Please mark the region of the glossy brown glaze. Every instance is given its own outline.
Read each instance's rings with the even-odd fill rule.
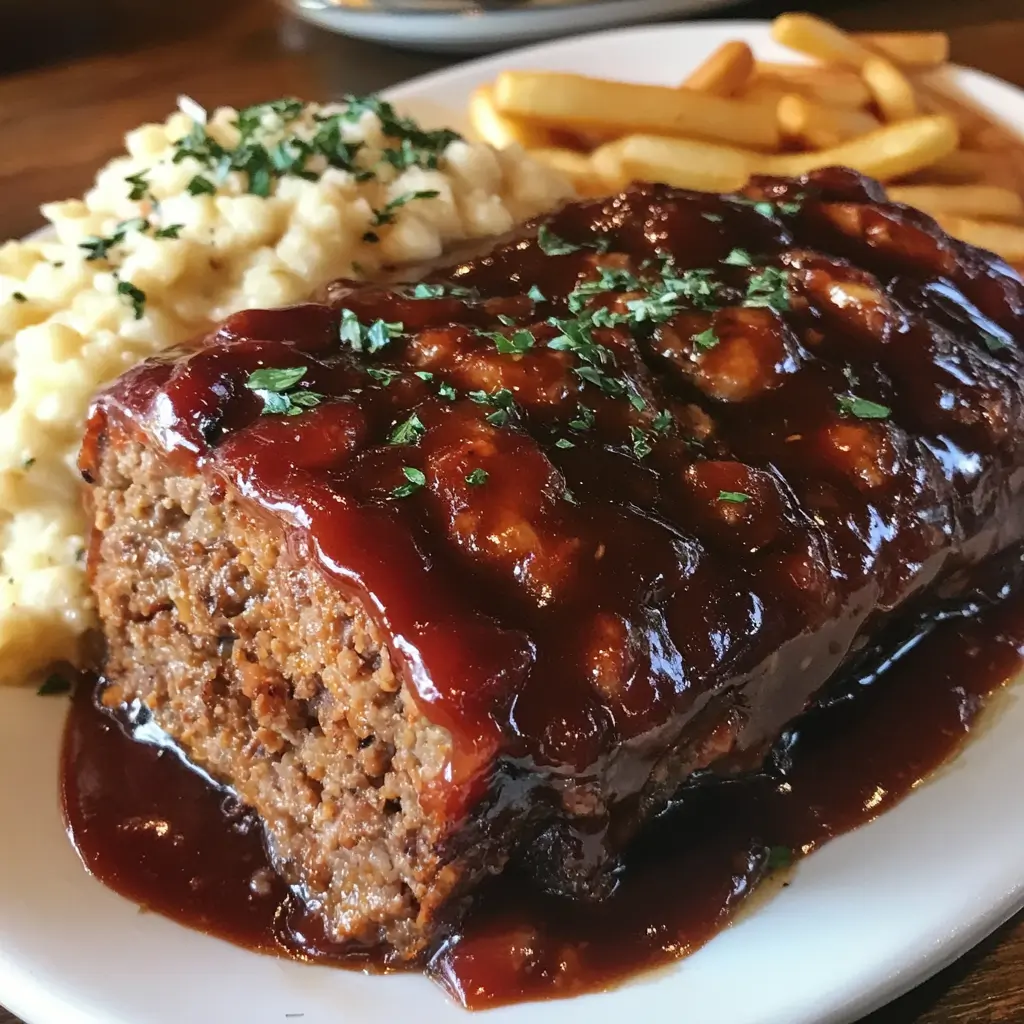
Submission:
[[[461,931],[435,954],[427,970],[457,999],[474,1009],[524,999],[561,996],[604,987],[635,972],[687,955],[724,926],[767,873],[769,860],[787,862],[888,809],[955,750],[974,725],[987,697],[1019,671],[1024,653],[1024,598],[1018,593],[966,619],[954,616],[925,636],[932,624],[923,622],[906,636],[925,638],[882,672],[867,663],[830,706],[813,712],[778,748],[769,773],[727,786],[699,788],[661,817],[631,850],[613,896],[596,906],[545,896],[520,876],[504,876],[483,891]],[[367,958],[321,942],[316,920],[273,874],[263,849],[258,824],[170,752],[129,738],[137,722],[124,722],[127,733],[94,702],[94,687],[82,684],[76,695],[65,738],[62,773],[65,810],[70,833],[87,867],[105,883],[145,907],[250,948],[303,959],[366,967]]]
[[[962,570],[1024,537],[1024,286],[1008,266],[945,237],[927,217],[883,202],[877,187],[848,172],[828,171],[799,182],[761,181],[744,197],[720,197],[644,185],[607,200],[573,204],[479,257],[435,275],[448,294],[418,299],[412,287],[333,287],[327,304],[238,314],[197,352],[133,370],[97,402],[81,464],[88,476],[110,425],[138,431],[171,458],[235,490],[287,531],[296,560],[311,560],[372,609],[413,700],[455,740],[449,769],[422,802],[457,823],[486,800],[491,808],[537,804],[558,821],[534,849],[551,844],[560,888],[570,860],[585,879],[604,877],[631,836],[694,770],[730,774],[758,766],[773,740],[844,663],[892,620],[963,589]],[[300,388],[325,397],[295,416],[269,415],[246,381],[256,369],[306,367]],[[339,322],[399,323],[392,341],[368,356],[339,337]],[[414,413],[422,425],[410,443],[394,443],[394,431]],[[659,294],[668,316],[641,313]],[[406,495],[407,469],[426,483]],[[498,415],[502,393],[513,401],[504,423]]]

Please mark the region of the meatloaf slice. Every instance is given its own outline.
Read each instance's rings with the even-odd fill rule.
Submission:
[[[328,934],[340,941],[388,945],[400,959],[419,958],[458,916],[480,878],[516,859],[553,891],[600,899],[628,840],[690,780],[749,771],[832,678],[906,617],[964,590],[968,568],[1024,539],[1024,284],[1006,264],[948,238],[924,215],[886,202],[875,184],[834,169],[798,181],[758,180],[741,196],[715,196],[645,185],[608,199],[577,203],[418,285],[333,286],[324,304],[236,315],[194,350],[135,368],[96,401],[81,461],[96,514],[89,568],[107,641],[108,700],[142,701],[193,761],[233,788],[263,819],[276,865],[323,915]]]

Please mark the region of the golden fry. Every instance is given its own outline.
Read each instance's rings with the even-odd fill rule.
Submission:
[[[625,187],[632,179],[631,175],[623,168],[622,155],[626,144],[627,138],[620,138],[597,147],[591,154],[589,158],[594,171],[603,181],[607,182],[612,190]]]
[[[976,140],[991,126],[991,121],[974,106],[970,100],[956,94],[953,86],[947,83],[939,84],[924,77],[920,77],[914,82],[920,107],[923,111],[951,116],[957,124],[964,144],[972,149],[981,149]]]
[[[723,44],[693,71],[682,84],[684,88],[721,96],[732,96],[739,92],[752,76],[754,65],[753,55],[747,44],[734,40]]]
[[[610,181],[599,174],[589,156],[569,149],[558,147],[542,147],[531,150],[530,155],[535,159],[560,172],[571,181],[577,192],[583,196],[596,196],[605,195],[620,187],[622,183],[618,177]]]
[[[800,92],[817,101],[830,106],[854,108],[865,107],[871,98],[868,88],[857,72],[844,67],[824,67],[817,65],[757,62],[753,87],[764,86],[775,86],[785,93]]]
[[[782,45],[806,54],[828,64],[835,63],[860,69],[866,61],[876,55],[872,51],[828,21],[806,13],[786,13],[774,19],[771,30],[772,37]]]
[[[498,149],[517,143],[525,148],[543,147],[551,144],[550,132],[542,126],[502,114],[494,107],[492,86],[484,85],[477,88],[470,97],[468,113],[473,132],[483,141]]]
[[[964,217],[943,215],[935,218],[950,235],[995,253],[1008,262],[1017,265],[1024,263],[1024,227],[991,221],[982,221]]]
[[[788,94],[779,101],[777,112],[780,128],[786,136],[799,142],[810,149],[825,149],[834,147],[848,140],[882,127],[876,117],[865,111],[830,107],[816,103],[799,94]]]
[[[892,63],[884,57],[871,57],[862,66],[861,73],[883,118],[888,122],[904,121],[916,116],[918,111],[914,88],[904,74]]]
[[[734,99],[697,93],[691,90],[616,82],[563,73],[510,71],[500,74],[494,85],[495,104],[502,113],[554,126],[627,132],[645,131],[655,134],[692,137],[733,143],[759,149],[776,149],[780,135],[774,119],[765,118],[761,107]]]
[[[986,185],[910,185],[894,186],[887,189],[890,200],[915,207],[935,217],[947,215],[986,219],[1014,220],[1024,216],[1024,202],[1018,194],[1010,189]]]
[[[855,41],[904,67],[918,69],[936,68],[949,60],[949,37],[945,32],[927,32],[857,33],[852,34]]]
[[[677,187],[713,192],[728,192],[743,187],[749,180],[756,155],[752,152],[690,140],[642,135],[626,136],[621,153],[621,165],[629,178],[660,181]]]
[[[957,128],[952,119],[942,116],[927,116],[889,125],[828,150],[757,157],[756,170],[760,173],[797,176],[822,167],[838,165],[847,166],[883,181],[888,181],[914,172],[933,163],[956,149],[958,142]]]

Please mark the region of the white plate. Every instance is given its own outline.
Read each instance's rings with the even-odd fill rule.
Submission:
[[[494,11],[473,5],[460,12],[387,11],[375,4],[357,0],[335,3],[330,0],[288,0],[290,7],[298,16],[329,30],[342,34],[412,49],[452,53],[477,53],[517,46],[579,32],[583,29],[594,31],[618,25],[698,14],[711,9],[733,5],[740,0],[536,0],[515,9]]]
[[[490,1011],[482,1017],[490,1024],[558,1024],[571,1013],[593,1024],[638,1020],[684,1020],[689,1024],[844,1024],[920,982],[965,951],[1024,904],[1024,808],[1019,795],[1024,774],[1024,701],[1013,695],[993,726],[967,748],[953,766],[882,818],[833,842],[798,866],[792,885],[685,961],[603,994]],[[466,1024],[470,1018],[420,975],[370,976],[260,957],[138,910],[85,875],[64,834],[58,809],[57,757],[65,700],[0,690],[0,1001],[32,1024],[267,1024],[295,1019],[304,1024],[359,1024],[379,1020]],[[390,94],[404,105],[454,122],[471,89],[507,66],[603,71],[646,82],[674,82],[725,38],[744,37],[766,59],[784,58],[760,23],[654,26],[574,39],[474,63],[406,84]],[[985,75],[957,72],[961,85],[1008,121],[1024,126],[1024,94]]]

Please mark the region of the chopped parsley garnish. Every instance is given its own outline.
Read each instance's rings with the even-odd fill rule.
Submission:
[[[414,375],[420,379],[425,381],[429,381],[433,379],[434,375],[432,372],[426,371],[415,371]]]
[[[801,210],[801,202],[781,200],[775,202],[763,200],[758,201],[743,197],[735,196],[734,201],[750,206],[759,214],[770,219],[775,217],[778,212],[787,215],[794,215]]]
[[[205,194],[210,195],[216,194],[217,189],[214,183],[201,175],[194,175],[185,188],[191,196],[196,196]]]
[[[718,497],[718,501],[731,503],[742,504],[750,500],[750,496],[744,492],[720,490]]]
[[[579,431],[585,431],[590,429],[594,426],[595,420],[595,415],[592,409],[582,404],[577,404],[577,416],[569,422],[570,428]]]
[[[133,310],[135,320],[141,319],[144,313],[146,298],[146,293],[128,281],[118,281],[116,289],[118,295],[126,296],[128,298]]]
[[[479,298],[479,294],[476,289],[452,284],[419,282],[415,285],[410,294],[413,299],[435,299],[447,296],[453,298],[470,300]]]
[[[515,330],[509,335],[505,335],[499,332],[481,332],[484,336],[493,340],[499,354],[506,355],[522,355],[532,348],[535,342],[535,338],[530,330],[523,328]]]
[[[841,413],[860,419],[887,419],[891,414],[891,409],[884,405],[853,394],[837,395],[837,402]]]
[[[793,850],[785,846],[777,845],[769,848],[767,852],[766,863],[767,868],[773,870],[783,869],[791,866],[795,860]]]
[[[655,432],[660,433],[666,433],[670,428],[673,421],[672,414],[667,410],[662,410],[657,413],[652,422],[652,427]]]
[[[503,426],[508,422],[509,414],[514,407],[514,395],[508,388],[501,388],[491,393],[480,390],[468,392],[468,396],[474,403],[495,406],[495,411],[487,415],[485,419],[494,426]]]
[[[83,242],[77,246],[86,252],[85,261],[91,261],[108,258],[110,250],[124,241],[126,235],[129,222],[124,222],[117,225],[111,235],[106,237],[94,236],[89,237]]]
[[[768,265],[761,270],[752,274],[748,282],[746,295],[742,305],[749,307],[764,307],[773,309],[779,312],[786,312],[790,307],[788,289],[788,274],[783,270]]]
[[[465,478],[465,482],[469,485],[474,487],[483,485],[487,481],[489,474],[481,468],[476,468],[469,473]]]
[[[11,298],[16,302],[20,303],[24,303],[28,301],[26,296],[21,291],[16,291],[12,293]]]
[[[578,366],[573,370],[581,379],[598,387],[606,394],[612,397],[620,397],[626,393],[626,386],[621,378],[613,377],[592,366]]]
[[[536,284],[532,284],[526,295],[535,303],[542,303],[547,301],[544,295]]]
[[[710,222],[717,223],[721,222],[723,218],[721,214],[710,212],[702,212],[701,215],[704,219]]]
[[[395,445],[402,444],[417,444],[425,432],[426,428],[415,411],[406,420],[396,426],[389,437],[389,444]]]
[[[131,186],[128,197],[129,200],[136,201],[144,199],[149,196],[149,183],[146,177],[146,171],[141,171],[135,174],[126,176],[124,180]]]
[[[441,194],[438,190],[421,190],[401,194],[388,202],[382,208],[373,210],[373,218],[371,222],[374,227],[394,223],[396,211],[413,200],[423,200],[435,198]]]
[[[635,411],[640,412],[644,411],[647,406],[646,400],[639,394],[635,391],[630,390],[627,395],[627,399]]]
[[[60,695],[70,692],[71,688],[71,682],[66,678],[58,673],[50,673],[37,690],[37,695],[42,696]]]
[[[35,457],[29,457],[22,461],[22,468],[26,470],[32,468],[37,461]]]
[[[250,373],[245,383],[245,387],[254,392],[264,403],[260,415],[280,415],[297,416],[305,409],[315,407],[325,397],[321,394],[310,390],[296,388],[308,369],[305,365],[297,367],[277,368],[268,367],[259,369]]]
[[[154,233],[154,237],[158,239],[177,239],[184,226],[183,224],[173,224],[157,229]]]
[[[562,496],[565,501],[574,505],[578,505],[578,501],[573,492],[567,487],[563,491]]]
[[[424,473],[416,468],[407,466],[401,469],[406,482],[394,488],[391,492],[391,497],[398,499],[406,498],[415,493],[426,485],[426,478]]]
[[[399,371],[393,369],[372,367],[367,367],[367,373],[375,380],[376,380],[384,386],[389,386],[393,380],[401,375]]]
[[[537,239],[538,245],[544,254],[549,256],[566,255],[582,250],[583,246],[566,241],[554,233],[546,225],[542,225],[538,231]]]
[[[561,449],[569,449],[575,447],[575,443],[567,438],[558,438],[555,443],[555,447]]]
[[[989,352],[993,354],[997,353],[1010,347],[1010,342],[1005,338],[991,332],[983,330],[981,335],[983,343]]]
[[[391,339],[400,335],[404,329],[403,322],[389,322],[379,319],[369,326],[364,325],[358,318],[355,312],[347,308],[342,308],[339,326],[339,337],[342,342],[348,344],[354,351],[374,354],[387,346]]]
[[[708,350],[715,347],[718,343],[719,339],[713,327],[707,329],[692,336],[692,340],[697,348]]]
[[[357,121],[368,111],[378,117],[383,135],[400,141],[399,147],[385,154],[385,159],[399,170],[415,165],[429,169],[436,169],[443,151],[453,142],[462,138],[459,134],[449,129],[425,130],[411,119],[398,116],[391,104],[375,96],[360,97],[348,95],[343,98],[348,107],[343,116],[348,122]]]
[[[438,387],[438,395],[443,398],[449,401],[454,401],[457,396],[457,391],[452,385],[446,382],[442,382]]]
[[[634,453],[638,459],[643,459],[651,453],[652,449],[649,436],[646,432],[635,426],[629,427],[632,446]]]
[[[724,264],[742,267],[748,267],[752,266],[752,260],[750,254],[746,250],[739,248],[733,248],[730,252],[722,261]]]

